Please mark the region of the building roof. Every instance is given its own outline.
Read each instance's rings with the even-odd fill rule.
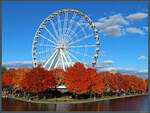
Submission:
[[[60,85],[62,86],[58,86],[57,88],[66,88],[66,86],[64,85]]]

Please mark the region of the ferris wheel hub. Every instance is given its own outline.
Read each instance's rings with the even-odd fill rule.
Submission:
[[[58,44],[56,48],[58,49],[67,50],[69,49],[66,44],[62,43]]]

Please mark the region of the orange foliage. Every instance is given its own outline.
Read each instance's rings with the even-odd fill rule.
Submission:
[[[65,74],[65,78],[66,88],[71,92],[77,94],[82,94],[90,92],[91,93],[101,94],[102,92],[102,88],[103,90],[104,86],[101,79],[97,73],[95,69],[90,69],[92,68],[85,69],[84,65],[81,63],[77,63],[72,67],[68,68],[66,73]]]
[[[114,78],[112,77],[112,73],[108,72],[100,72],[99,74],[105,86],[105,90],[107,91],[111,91],[109,90],[113,91],[116,86],[114,85],[115,83],[114,82]]]
[[[63,69],[54,69],[50,71],[48,71],[43,68],[39,66],[35,68],[31,69],[26,68],[22,68],[15,70],[9,70],[8,72],[2,73],[2,88],[12,86],[17,89],[33,93],[37,93],[50,89],[56,88],[56,84],[57,86],[65,84],[67,90],[75,94],[83,94],[87,93],[96,94],[100,94],[104,91],[103,90],[107,92],[112,91],[123,91],[121,90],[128,91],[141,91],[143,92],[147,90],[148,86],[148,78],[145,80],[135,75],[123,75],[119,73],[101,72],[98,74],[95,69],[90,68],[86,69],[83,64],[78,62],[73,65],[73,67],[69,67],[66,71],[65,73]]]
[[[25,77],[23,81],[21,83],[21,88],[24,92],[25,91],[32,93],[37,93],[47,90],[48,88],[52,89],[50,88],[55,88],[55,82],[51,71],[47,71],[43,69],[45,68],[41,68],[40,66],[37,67],[30,70],[32,71],[27,72]]]
[[[53,69],[52,72],[55,79],[57,85],[60,86],[58,85],[63,85],[64,83],[64,73],[65,73],[63,69]]]
[[[138,90],[140,91],[144,91],[142,92],[146,91],[146,87],[147,87],[145,82],[142,78],[138,78]]]
[[[145,80],[146,86],[146,90],[148,90],[148,83],[149,79],[147,77]]]
[[[122,79],[124,79],[122,81],[123,85],[122,83],[123,87],[123,90],[128,91],[129,89],[129,81],[130,75],[122,75]]]
[[[138,89],[138,81],[137,76],[134,75],[130,75],[129,79],[128,83],[129,81],[129,89],[133,91],[139,90]]]
[[[89,90],[90,88],[91,93],[97,94],[101,94],[103,90],[104,86],[104,85],[101,78],[100,77],[97,73],[95,69],[89,68],[86,70],[86,72],[89,77],[90,85]]]
[[[13,86],[14,85],[13,78],[14,76],[15,78],[15,70],[9,70],[9,71],[2,74],[2,87],[6,87]]]
[[[113,73],[107,72],[100,72],[99,74],[102,79],[103,82],[105,86],[104,90],[105,89],[107,91],[116,91],[120,90],[119,91],[123,90],[128,91],[128,90],[135,91],[146,91],[146,85],[143,79],[139,77],[138,77],[135,75],[123,75],[119,73],[111,74]]]
[[[22,87],[20,85],[23,80],[24,80],[25,76],[26,73],[30,71],[30,69],[26,68],[21,68],[15,71],[15,76],[13,78],[14,88],[20,89]]]
[[[90,82],[88,77],[86,73],[86,69],[85,69],[83,64],[79,63],[75,63],[73,67],[68,68],[65,74],[65,84],[67,89],[71,92],[75,94],[83,94],[88,92],[88,89],[90,85]]]

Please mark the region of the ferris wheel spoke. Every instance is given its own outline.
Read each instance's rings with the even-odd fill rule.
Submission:
[[[49,52],[55,50],[53,49],[49,49],[45,51],[38,51],[37,54],[41,54]]]
[[[63,68],[65,71],[65,68],[63,58],[62,52],[60,50],[61,59]]]
[[[98,54],[98,56],[105,56],[105,54]]]
[[[73,58],[79,62],[81,62],[81,61],[68,51],[68,54],[73,57]]]
[[[57,18],[59,31],[59,37],[62,38],[61,29],[61,25],[60,16],[58,14]]]
[[[54,56],[52,60],[48,69],[49,71],[51,69],[52,65],[53,65],[57,55],[58,55],[58,51],[57,51]]]
[[[68,35],[71,36],[71,39],[69,40],[69,42],[73,40],[75,36],[78,36],[83,31],[83,29],[78,32],[78,33],[75,33],[79,25],[80,26],[80,24],[79,24],[80,22],[82,22],[83,20],[82,18],[80,19],[79,23],[78,22],[72,31],[71,34]],[[75,36],[73,36],[74,34]],[[76,34],[76,35],[75,34]],[[78,34],[78,35],[77,35]]]
[[[70,35],[66,34],[64,34],[65,38],[65,41],[69,42],[69,41],[71,37]],[[71,32],[73,32],[72,30]]]
[[[46,66],[55,54],[56,54],[57,50],[55,50],[55,51],[45,64],[43,65],[44,69]]]
[[[93,57],[88,55],[84,53],[78,52],[79,51],[69,50],[72,51],[74,53],[87,57],[93,58]]]
[[[45,44],[36,44],[38,46],[42,46],[51,47],[55,47],[57,46]]]
[[[56,38],[54,36],[47,28],[48,27],[44,27],[49,34],[53,39],[54,40],[57,42]]]
[[[72,27],[72,25],[74,21],[74,19],[75,19],[77,14],[75,13],[70,21],[69,26],[67,30],[66,34],[70,34],[69,33]]]
[[[44,60],[41,59],[39,62],[40,64],[44,63]]]
[[[93,34],[89,34],[91,35],[85,36],[82,38],[78,40],[74,41],[70,43],[69,44],[69,45],[79,42],[92,36],[93,36]]]
[[[67,24],[68,18],[68,13],[66,11],[65,16],[63,29],[63,36],[65,33]]]
[[[68,57],[68,58],[72,66],[72,61],[69,55],[65,49],[66,56]]]
[[[51,24],[55,33],[58,40],[59,40],[58,32],[57,31],[54,24],[53,20],[51,20]]]
[[[50,55],[47,55],[43,57],[40,59],[43,60],[46,62],[44,59],[50,57]]]
[[[69,34],[71,37],[74,33],[75,35],[75,32],[77,29],[79,25],[79,22],[80,24],[83,20],[83,18],[81,18],[72,31],[74,31]]]
[[[62,54],[69,68],[69,64],[65,55],[63,51],[61,49],[62,53]]]
[[[80,33],[85,32],[86,27],[84,28],[83,28],[76,34],[71,38],[71,40],[69,40],[69,43],[72,42],[73,38],[74,39],[78,37]]]
[[[96,47],[96,45],[79,45],[77,46],[69,46],[69,48],[73,48],[80,47]]]
[[[40,36],[44,39],[45,39],[50,42],[54,44],[55,45],[57,44],[53,41],[52,41],[44,36],[40,34],[38,35]]]

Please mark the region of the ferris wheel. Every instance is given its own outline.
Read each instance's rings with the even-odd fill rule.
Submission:
[[[99,50],[99,41],[98,32],[94,24],[90,18],[88,16],[81,12],[77,10],[73,9],[61,9],[49,15],[40,25],[34,37],[32,47],[32,61],[33,67],[35,67],[40,64],[44,69],[50,70],[56,68],[61,68],[65,70],[66,68],[71,66],[76,62],[80,62],[88,64],[92,64],[90,65],[95,66],[98,58]]]

